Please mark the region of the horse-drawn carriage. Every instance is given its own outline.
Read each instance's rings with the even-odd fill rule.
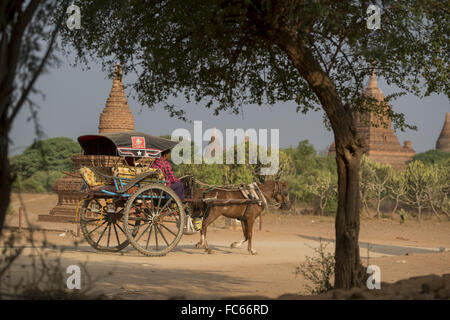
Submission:
[[[185,179],[186,198],[184,204],[174,191],[168,187],[161,171],[151,167],[152,160],[158,158],[162,152],[173,148],[177,142],[136,132],[125,132],[80,136],[78,140],[86,156],[110,156],[116,158],[116,162],[107,166],[85,166],[79,170],[85,184],[86,196],[77,215],[82,233],[89,244],[99,251],[118,252],[130,244],[141,253],[148,256],[163,256],[173,249],[179,242],[183,234],[192,234],[200,230],[199,225],[194,225],[192,216],[196,208],[201,210],[195,214],[197,219],[206,218],[208,224],[218,217],[210,214],[216,206],[234,206],[232,216],[242,220],[245,242],[250,228],[249,251],[251,251],[251,227],[244,225],[250,216],[253,224],[254,219],[262,212],[248,209],[257,202],[262,206],[263,192],[259,191],[259,200],[250,193],[240,192],[242,199],[231,199],[227,196],[217,198],[220,188],[194,189],[192,179]],[[208,247],[205,238],[207,225],[203,225],[201,243]],[[234,209],[242,205],[245,209],[239,213]],[[274,191],[268,198],[276,197]],[[277,185],[281,195],[281,187]],[[210,196],[215,192],[215,197]]]

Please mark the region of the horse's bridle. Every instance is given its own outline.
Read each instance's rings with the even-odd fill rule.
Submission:
[[[279,205],[283,205],[279,203],[275,200],[275,195],[278,194],[282,195],[281,186],[280,187],[281,182],[279,181],[275,181],[275,187],[273,191],[272,196],[270,197],[260,188],[259,188],[262,193],[266,198],[268,201],[272,201],[278,204]]]

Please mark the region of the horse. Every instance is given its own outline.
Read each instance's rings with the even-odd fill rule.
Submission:
[[[230,190],[220,187],[214,188],[201,188],[193,190],[192,217],[195,218],[204,216],[202,227],[200,233],[200,241],[196,244],[196,248],[200,248],[204,246],[206,252],[210,253],[212,252],[206,239],[207,227],[222,215],[226,217],[240,220],[241,222],[244,239],[231,243],[231,248],[239,248],[244,242],[248,241],[248,252],[254,256],[257,252],[252,247],[252,238],[254,222],[261,215],[264,208],[264,204],[253,203],[231,204],[214,204],[209,207],[204,201],[198,201],[203,199],[240,200],[246,199],[240,190]],[[265,182],[257,184],[267,201],[275,201],[280,205],[280,209],[285,209],[289,210],[291,205],[289,199],[286,181],[279,181],[269,180]]]

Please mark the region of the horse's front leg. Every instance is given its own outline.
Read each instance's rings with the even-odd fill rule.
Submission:
[[[209,247],[206,238],[207,229],[208,225],[215,221],[220,215],[216,209],[212,207],[207,217],[203,222],[202,227],[200,234],[200,241],[196,244],[196,248],[200,248],[203,246],[205,247],[205,251],[208,253],[212,253],[212,251]]]
[[[200,248],[202,247],[204,243],[204,239],[205,237],[203,233],[202,234],[203,229],[203,225],[202,228],[202,229],[200,233],[200,238],[199,242],[195,245],[197,247],[195,248]]]
[[[257,251],[252,248],[252,240],[254,221],[255,223],[256,217],[258,217],[261,213],[262,215],[262,210],[261,210],[258,215],[258,212],[249,214],[247,217],[248,227],[247,231],[248,245],[248,250],[252,255],[256,255],[257,253]]]
[[[241,247],[241,246],[244,242],[248,240],[247,234],[248,224],[246,220],[242,218],[241,223],[243,233],[244,239],[243,239],[239,241],[234,242],[229,246],[232,248],[237,248]]]

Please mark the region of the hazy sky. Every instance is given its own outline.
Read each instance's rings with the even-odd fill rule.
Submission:
[[[45,134],[45,138],[64,136],[75,139],[80,135],[98,132],[99,116],[111,91],[112,81],[102,71],[100,65],[90,64],[91,70],[85,71],[70,66],[67,59],[63,57],[63,66],[52,68],[49,73],[40,77],[37,82],[37,86],[46,96],[44,100],[39,97],[33,97],[40,106],[38,116],[41,127]],[[203,132],[209,128],[216,127],[225,133],[225,129],[247,128],[279,128],[280,147],[296,146],[299,141],[307,139],[319,150],[327,148],[333,142],[333,134],[325,129],[322,120],[323,112],[311,112],[306,115],[295,112],[295,103],[278,104],[274,106],[262,106],[252,105],[244,106],[244,115],[233,115],[225,113],[216,117],[202,105],[185,104],[186,113],[189,120],[203,120]],[[413,148],[418,152],[434,149],[436,141],[441,131],[446,112],[450,112],[449,100],[443,95],[436,95],[422,99],[409,95],[393,101],[394,111],[405,113],[407,122],[418,126],[418,131],[397,132],[401,145],[406,140],[411,140]],[[169,117],[168,112],[161,109],[151,110],[131,98],[130,91],[126,90],[130,108],[135,118],[135,129],[152,135],[170,134],[176,128],[187,128],[193,136],[193,124]],[[21,153],[35,138],[34,122],[28,121],[30,112],[27,106],[21,111],[13,125],[11,136],[12,144],[10,148],[11,154]],[[385,95],[395,92],[395,88],[387,86],[383,79],[378,79],[379,85]],[[125,76],[124,83],[132,80]]]

